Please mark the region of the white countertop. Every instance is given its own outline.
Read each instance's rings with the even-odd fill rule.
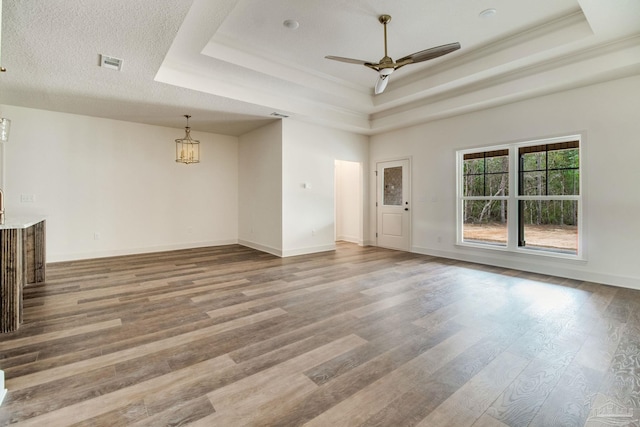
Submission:
[[[0,229],[22,229],[30,227],[46,219],[44,217],[28,216],[11,216],[5,215],[5,220],[3,224],[0,224]]]

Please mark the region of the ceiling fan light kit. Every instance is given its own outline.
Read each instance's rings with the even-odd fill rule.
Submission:
[[[387,85],[389,80],[388,77],[390,73],[385,75],[381,73],[378,78],[374,87],[374,92],[376,95],[382,93],[385,89]]]
[[[396,61],[389,57],[387,51],[387,25],[391,20],[391,15],[384,14],[379,16],[378,20],[384,26],[384,57],[376,63],[356,59],[333,56],[325,56],[325,58],[332,60],[348,63],[363,65],[378,72],[379,76],[374,87],[374,92],[376,95],[382,93],[388,84],[390,74],[397,69],[409,64],[422,62],[439,57],[460,49],[460,44],[457,42],[439,46],[420,51],[404,57]]]

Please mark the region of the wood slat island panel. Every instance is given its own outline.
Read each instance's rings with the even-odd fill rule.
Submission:
[[[18,229],[9,229],[7,230],[0,230],[0,296],[1,300],[0,307],[0,332],[10,332],[16,330],[22,320],[22,289],[25,278],[24,259],[24,240],[22,230]]]
[[[29,220],[23,221],[17,220],[0,225],[0,333],[12,332],[18,329],[23,320],[23,289],[26,284],[44,282],[46,274],[46,253],[45,220]]]

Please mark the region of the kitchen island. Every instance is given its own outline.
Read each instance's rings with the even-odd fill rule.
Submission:
[[[45,231],[46,227],[44,218],[21,218],[8,216],[0,227],[0,333],[12,332],[18,329],[22,321],[23,295],[23,289],[26,284],[44,282],[46,269],[46,247]]]

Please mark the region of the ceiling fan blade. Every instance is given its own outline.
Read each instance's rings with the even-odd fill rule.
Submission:
[[[356,64],[363,65],[368,64],[371,62],[367,61],[349,58],[334,56],[325,56],[326,59],[328,59],[343,62]]]
[[[378,80],[377,80],[375,85],[374,92],[376,95],[382,93],[385,89],[388,83],[390,74],[380,74]]]
[[[448,44],[435,47],[414,53],[398,60],[397,63],[416,63],[421,62],[439,57],[445,55],[454,51],[460,49],[460,43],[457,42]]]

